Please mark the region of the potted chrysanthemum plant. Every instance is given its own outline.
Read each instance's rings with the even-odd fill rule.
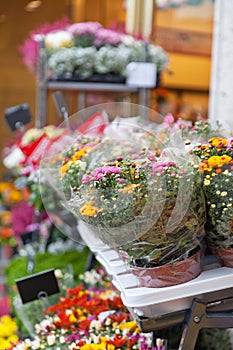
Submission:
[[[220,257],[222,263],[226,266],[233,267],[233,191],[232,187],[233,165],[233,138],[212,137],[208,142],[197,145],[193,150],[194,153],[199,156],[201,162],[200,167],[200,171],[203,177],[203,187],[206,199],[207,214],[206,229],[206,236],[209,247],[212,252],[213,253]]]
[[[104,144],[99,147],[94,148],[92,158],[86,170],[79,179],[79,185],[70,183],[71,195],[66,204],[75,215],[95,231],[104,243],[116,249],[121,255],[132,270],[138,277],[140,284],[150,287],[161,287],[185,282],[198,276],[200,272],[201,244],[204,234],[205,211],[204,198],[201,187],[201,178],[196,165],[192,158],[188,159],[179,156],[175,161],[163,153],[162,158],[157,159],[152,150],[144,148],[139,152],[134,152],[132,148],[121,157],[110,152],[107,144],[106,149],[108,153],[101,157],[99,156],[104,153]],[[63,176],[62,181],[67,183],[67,177]],[[158,271],[163,267],[163,272]]]

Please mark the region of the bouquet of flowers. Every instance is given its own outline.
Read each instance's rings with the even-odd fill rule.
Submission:
[[[132,269],[139,277],[141,283],[151,287],[155,287],[181,283],[197,276],[200,272],[200,260],[201,242],[204,234],[205,212],[204,198],[201,186],[201,178],[194,160],[186,155],[174,156],[176,149],[164,151],[158,159],[153,150],[145,147],[139,150],[135,149],[133,140],[125,142],[111,139],[103,139],[98,145],[93,148],[85,159],[85,167],[79,162],[72,166],[72,171],[64,164],[61,168],[61,181],[64,187],[69,189],[65,204],[74,214],[78,218],[85,222],[98,236],[106,244],[117,249]],[[154,274],[154,270],[161,266],[172,267],[172,277],[165,273],[162,280]],[[179,264],[186,259],[186,273],[175,275],[175,264]],[[148,274],[153,272],[153,276],[149,281]],[[192,258],[191,262],[187,259]]]
[[[225,134],[223,127],[218,120],[215,124],[210,124],[209,120],[201,119],[194,122],[186,120],[180,119],[175,119],[173,115],[169,113],[164,118],[164,120],[161,124],[158,131],[159,136],[163,139],[163,143],[170,142],[171,134],[175,135],[179,132],[184,142],[189,143],[190,144],[189,148],[192,149],[198,142],[202,142],[206,141],[212,137],[217,134],[221,135]]]
[[[42,321],[35,325],[35,335],[34,339],[26,339],[12,346],[11,350],[18,350],[26,348],[29,350],[43,348],[48,350],[57,348],[62,349],[78,350],[93,349],[128,349],[132,348],[136,350],[165,350],[165,346],[162,339],[156,339],[156,346],[152,345],[152,333],[142,334],[135,321],[132,320],[129,313],[124,306],[118,292],[107,280],[106,286],[97,287],[94,283],[87,289],[81,284],[73,288],[67,289],[66,295],[61,298],[59,302],[53,305],[48,308]],[[101,274],[102,282],[104,279],[103,274]]]
[[[65,208],[71,211],[77,219],[85,223],[97,236],[105,244],[116,249],[132,270],[138,274],[140,269],[139,283],[152,287],[181,283],[197,276],[200,272],[200,264],[201,244],[204,233],[205,211],[204,198],[201,186],[201,178],[194,156],[186,152],[182,138],[179,145],[160,141],[159,121],[151,123],[152,112],[147,119],[143,109],[137,109],[136,117],[128,103],[120,106],[111,104],[108,115],[108,120],[100,134],[94,136],[93,130],[99,129],[100,125],[96,125],[88,130],[82,135],[75,134],[73,142],[59,152],[59,162],[54,162],[58,154],[51,152],[50,157],[44,159],[47,173],[53,180],[54,189],[58,190],[60,200]],[[162,280],[153,272],[164,266],[170,270],[170,276]],[[185,260],[187,264],[183,273],[176,272],[175,267]],[[144,272],[154,274],[152,278],[143,277]],[[73,118],[79,122],[79,113]],[[167,272],[160,276],[169,276]],[[106,111],[105,103],[102,107]]]
[[[66,136],[49,145],[43,155],[40,165],[40,177],[44,179],[51,188],[54,194],[54,209],[47,200],[48,193],[44,192],[41,185],[43,203],[52,220],[59,213],[60,219],[65,217],[62,212],[67,211],[68,207],[65,201],[70,199],[74,192],[79,187],[81,178],[93,165],[96,161],[96,156],[106,155],[111,152],[112,146],[117,138],[118,142],[122,139],[125,143],[125,149],[123,150],[121,145],[121,153],[126,155],[128,151],[132,150],[132,145],[134,145],[135,150],[140,148],[140,144],[148,143],[154,137],[149,130],[156,128],[156,122],[149,123],[150,116],[154,120],[160,120],[156,113],[145,107],[127,103],[107,103],[100,105],[90,107],[77,113],[69,118],[70,129]],[[77,217],[73,215],[69,212],[69,219],[71,215],[74,218],[65,223],[68,225],[59,228],[67,235],[80,242],[80,237],[77,230]],[[125,140],[129,139],[133,142],[126,147]],[[75,225],[73,230],[71,226],[71,221]],[[99,150],[94,153],[91,151],[97,148]],[[59,127],[63,128],[65,124],[61,124]],[[57,227],[58,220],[54,223]],[[133,116],[128,118],[129,113]],[[147,138],[147,134],[152,136]],[[113,137],[115,141],[111,141]],[[70,228],[72,230],[65,230]],[[105,142],[102,142],[104,138]]]
[[[206,199],[207,212],[206,233],[206,238],[211,249],[215,254],[219,255],[224,265],[231,267],[233,267],[233,260],[232,256],[233,248],[233,197],[232,185],[233,167],[233,138],[212,137],[208,142],[197,145],[193,150],[194,153],[199,156],[201,161],[200,170],[203,177],[203,187]]]

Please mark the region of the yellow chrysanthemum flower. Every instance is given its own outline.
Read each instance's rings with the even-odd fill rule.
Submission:
[[[64,164],[61,168],[60,171],[61,178],[62,176],[63,178],[66,174],[69,168],[69,163]]]
[[[95,207],[93,206],[94,202],[95,201],[89,201],[91,202],[87,202],[81,207],[80,212],[82,215],[87,216],[94,216],[98,214],[101,210],[101,208]]]
[[[127,329],[128,330],[132,332],[138,328],[137,325],[138,324],[134,321],[128,321],[130,322],[121,323],[120,325],[120,329],[123,330]]]
[[[211,138],[209,141],[209,142],[212,146],[217,147],[226,146],[227,144],[227,139],[225,138],[217,137],[213,137],[215,138]]]
[[[227,155],[222,155],[224,156],[211,156],[208,160],[208,164],[210,168],[216,167],[220,167],[231,162],[232,160],[232,158],[231,157]]]
[[[74,162],[81,159],[87,152],[87,148],[85,147],[84,147],[80,150],[75,152],[72,158],[73,163]]]

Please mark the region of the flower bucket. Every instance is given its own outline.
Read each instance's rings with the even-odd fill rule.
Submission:
[[[137,276],[139,282],[139,286],[141,287],[156,288],[167,287],[187,282],[196,278],[201,272],[201,249],[193,255],[183,260],[168,264],[151,268],[133,267],[131,269],[132,273]]]
[[[219,249],[221,248],[216,248],[215,250],[214,248],[214,253],[215,253],[217,257],[219,257],[220,260],[222,265],[228,267],[233,268],[233,248],[225,248]]]

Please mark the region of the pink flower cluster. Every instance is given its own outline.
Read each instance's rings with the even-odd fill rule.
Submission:
[[[161,174],[165,172],[169,167],[176,167],[176,163],[171,161],[167,161],[169,162],[155,162],[151,163],[151,173],[152,175],[157,174]]]
[[[84,174],[82,178],[82,183],[88,183],[88,182],[101,180],[106,174],[120,174],[122,171],[122,169],[118,167],[114,166],[105,166],[94,169],[90,174]]]
[[[94,41],[94,45],[98,47],[106,45],[116,45],[120,44],[122,40],[121,38],[122,38],[121,34],[112,30],[103,28],[101,28],[97,31],[96,36]]]
[[[20,54],[21,52],[23,64],[28,67],[28,68],[31,72],[35,73],[37,68],[37,63],[39,52],[39,43],[37,39],[36,41],[36,36],[39,35],[45,35],[51,32],[65,29],[70,25],[70,21],[66,16],[62,19],[57,21],[52,24],[46,23],[42,25],[35,30],[30,32],[29,34],[29,38],[26,39],[23,44],[18,47]]]
[[[227,139],[227,143],[226,147],[227,149],[232,150],[233,146],[233,138],[229,138]]]
[[[73,35],[95,35],[96,33],[102,26],[100,23],[96,22],[78,22],[80,23],[75,23],[71,25],[67,28],[67,31],[71,33]]]

